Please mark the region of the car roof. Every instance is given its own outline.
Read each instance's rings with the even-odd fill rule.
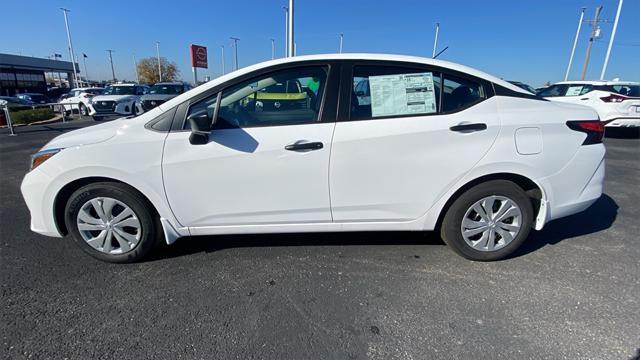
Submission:
[[[129,83],[125,83],[119,84],[120,83],[116,84],[111,84],[107,86],[144,86],[142,85]]]
[[[226,74],[197,87],[190,91],[180,95],[165,103],[159,106],[162,108],[168,108],[177,104],[191,97],[196,94],[202,93],[225,82],[248,73],[277,65],[310,61],[349,60],[364,60],[405,62],[437,66],[461,72],[484,79],[516,92],[531,95],[528,91],[501,79],[476,69],[463,65],[442,60],[415,56],[387,54],[361,53],[339,53],[337,54],[324,54],[297,56],[266,61],[245,67]]]
[[[553,85],[571,84],[588,85],[594,85],[598,86],[603,85],[640,85],[640,83],[638,82],[624,81],[605,81],[601,80],[597,81],[579,80],[581,81],[565,81],[554,83]]]
[[[184,83],[182,82],[158,82],[160,83],[155,83],[154,86],[157,85],[184,85]]]
[[[91,90],[102,90],[105,88],[97,87],[85,87],[81,88],[74,88],[69,91],[74,91]]]

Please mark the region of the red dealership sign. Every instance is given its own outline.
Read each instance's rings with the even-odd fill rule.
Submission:
[[[207,48],[203,46],[190,44],[190,50],[192,67],[204,68],[208,68],[207,57]]]

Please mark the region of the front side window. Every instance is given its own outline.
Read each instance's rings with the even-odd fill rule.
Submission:
[[[476,104],[487,97],[481,84],[467,79],[445,74],[444,79],[442,106],[444,112],[453,112],[462,110]]]
[[[411,116],[437,113],[439,110],[440,74],[436,72],[426,71],[424,69],[388,66],[356,66],[353,73],[350,115],[351,120],[358,120],[387,117]]]
[[[216,121],[215,128],[226,128],[285,125],[311,123],[318,121],[322,95],[326,85],[327,67],[316,66],[278,71],[236,84],[223,91],[220,110]]]

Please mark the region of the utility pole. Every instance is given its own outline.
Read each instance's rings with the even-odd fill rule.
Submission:
[[[234,60],[235,70],[238,70],[239,66],[238,65],[238,41],[241,39],[234,37],[230,37],[230,39],[234,41]]]
[[[603,6],[600,6],[596,8],[594,19],[591,22],[591,28],[592,28],[587,49],[585,60],[582,71],[581,80],[584,80],[586,75],[587,70],[590,58],[591,51],[594,39],[599,36],[599,29],[598,25],[600,14],[602,10]]]
[[[77,79],[80,87],[84,87],[84,81],[82,80],[82,76],[80,74],[80,68],[79,61],[77,55],[75,55],[75,61],[78,65],[78,75]]]
[[[134,66],[136,78],[136,83],[140,83],[138,70],[137,66],[137,62],[135,54],[135,51],[132,55]]]
[[[113,54],[114,50],[109,49],[105,50],[109,53],[109,58],[111,66],[112,74],[112,78],[114,83],[116,82],[116,78],[114,68],[112,56],[112,52]]]
[[[294,32],[295,32],[294,27],[294,15],[295,17],[294,8],[294,0],[289,0],[288,13],[288,44],[287,42],[289,56],[295,56],[294,43],[295,43]]]
[[[157,58],[158,64],[159,78],[159,82],[162,82],[162,73],[160,56],[159,47],[159,41],[156,41]]]
[[[222,71],[222,75],[226,74],[225,73],[225,56],[224,45],[222,45],[221,48],[221,59]]]
[[[271,58],[272,60],[275,59],[275,39],[271,38],[270,41],[271,39]]]
[[[342,33],[339,34],[340,39],[339,48],[339,53],[342,53],[343,51],[343,40],[344,34]]]
[[[289,57],[288,40],[289,42],[289,27],[288,29],[289,23],[289,11],[288,7],[283,7],[283,9],[285,13],[285,38],[284,45],[285,43],[284,50],[284,55],[285,57]]]
[[[600,80],[604,80],[604,78],[608,64],[614,40],[616,33],[619,20],[623,3],[623,0],[619,0],[619,2],[616,17],[614,23],[613,28],[608,47],[603,67],[601,72],[600,79]]]
[[[432,58],[434,58],[436,57],[437,45],[438,41],[439,31],[440,24],[438,23],[436,23],[436,28],[434,42],[433,50],[432,54]]]
[[[583,21],[584,15],[586,9],[587,8],[583,7],[581,9],[581,13],[575,37],[567,69],[565,75],[564,80],[567,81],[569,76],[577,44],[579,37],[580,32]]]
[[[73,79],[74,85],[73,87],[77,86],[77,75],[75,57],[70,32],[68,21],[68,12],[70,12],[70,10],[65,8],[59,8],[63,11],[64,15],[66,31],[67,32],[68,44],[69,53],[72,64],[73,70]],[[70,87],[72,87],[71,85],[70,83]]]

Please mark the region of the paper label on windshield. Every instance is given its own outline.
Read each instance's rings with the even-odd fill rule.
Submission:
[[[372,117],[417,114],[436,113],[436,108],[435,91],[432,72],[425,73],[403,74],[374,76],[369,77],[369,81],[371,93]]]
[[[583,86],[570,86],[567,90],[565,96],[579,96],[583,88]]]

